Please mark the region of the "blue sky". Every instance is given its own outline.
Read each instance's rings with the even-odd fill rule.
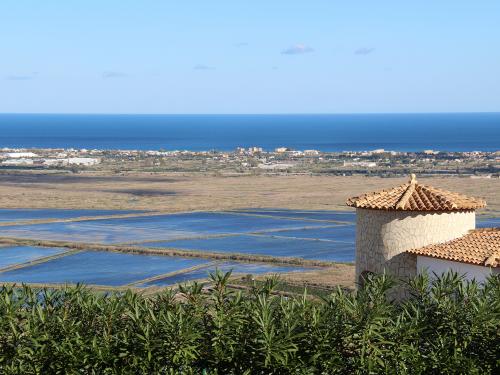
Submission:
[[[161,0],[85,0],[75,1],[3,0],[0,4],[0,112],[93,113],[335,113],[500,111],[500,0],[345,1],[329,0],[175,1]]]

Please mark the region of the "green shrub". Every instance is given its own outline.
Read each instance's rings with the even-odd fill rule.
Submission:
[[[0,374],[336,374],[481,374],[498,373],[500,366],[500,280],[492,277],[485,285],[465,281],[456,274],[451,273],[432,281],[424,274],[408,282],[410,297],[403,302],[393,302],[386,296],[395,283],[385,275],[369,277],[362,289],[355,293],[339,290],[320,301],[305,296],[294,298],[278,296],[272,292],[277,281],[274,277],[244,293],[226,288],[230,275],[217,272],[211,275],[213,288],[206,292],[199,284],[180,287],[180,294],[167,291],[152,297],[145,297],[131,292],[111,294],[94,293],[81,286],[69,287],[59,290],[4,287],[0,289]]]

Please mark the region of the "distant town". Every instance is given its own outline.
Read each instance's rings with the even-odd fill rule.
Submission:
[[[165,151],[74,149],[34,149],[6,148],[0,149],[0,170],[67,170],[75,173],[87,171],[144,172],[194,172],[218,174],[281,174],[354,175],[371,175],[385,177],[407,175],[410,171],[422,175],[440,175],[469,176],[473,178],[498,178],[500,174],[500,151],[492,152],[475,151],[471,152],[446,152],[434,150],[423,150],[419,152],[403,152],[380,149],[361,151],[323,152],[316,150],[294,150],[287,147],[279,147],[272,151],[267,151],[260,147],[238,148],[231,152],[211,151]]]

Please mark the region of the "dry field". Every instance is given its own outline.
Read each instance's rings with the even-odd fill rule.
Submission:
[[[333,267],[306,272],[289,273],[281,275],[281,279],[290,283],[308,286],[316,286],[318,285],[331,287],[338,286],[350,289],[354,289],[355,285],[354,281],[355,277],[355,273],[354,266],[349,264],[338,264]]]
[[[294,175],[288,176],[229,176],[217,177],[198,174],[163,174],[137,173],[125,175],[120,174],[105,174],[32,173],[28,174],[0,174],[0,207],[9,208],[83,208],[106,209],[146,209],[170,212],[197,210],[221,210],[239,208],[279,208],[341,210],[347,208],[343,202],[350,196],[394,186],[406,182],[406,178],[385,178],[354,176],[350,177]],[[419,180],[423,183],[487,199],[488,207],[484,212],[493,211],[500,211],[500,179],[476,179],[453,177],[433,177]]]

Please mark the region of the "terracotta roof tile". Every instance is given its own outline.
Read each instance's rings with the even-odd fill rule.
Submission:
[[[466,263],[492,267],[500,267],[500,228],[484,228],[470,231],[467,235],[445,243],[426,246],[421,248],[409,250],[409,253]]]
[[[483,199],[470,197],[457,193],[424,185],[418,184],[414,175],[412,175],[411,180],[407,183],[391,189],[374,192],[347,199],[347,205],[358,208],[362,208],[386,210],[427,211],[442,211],[471,210],[487,206]]]

